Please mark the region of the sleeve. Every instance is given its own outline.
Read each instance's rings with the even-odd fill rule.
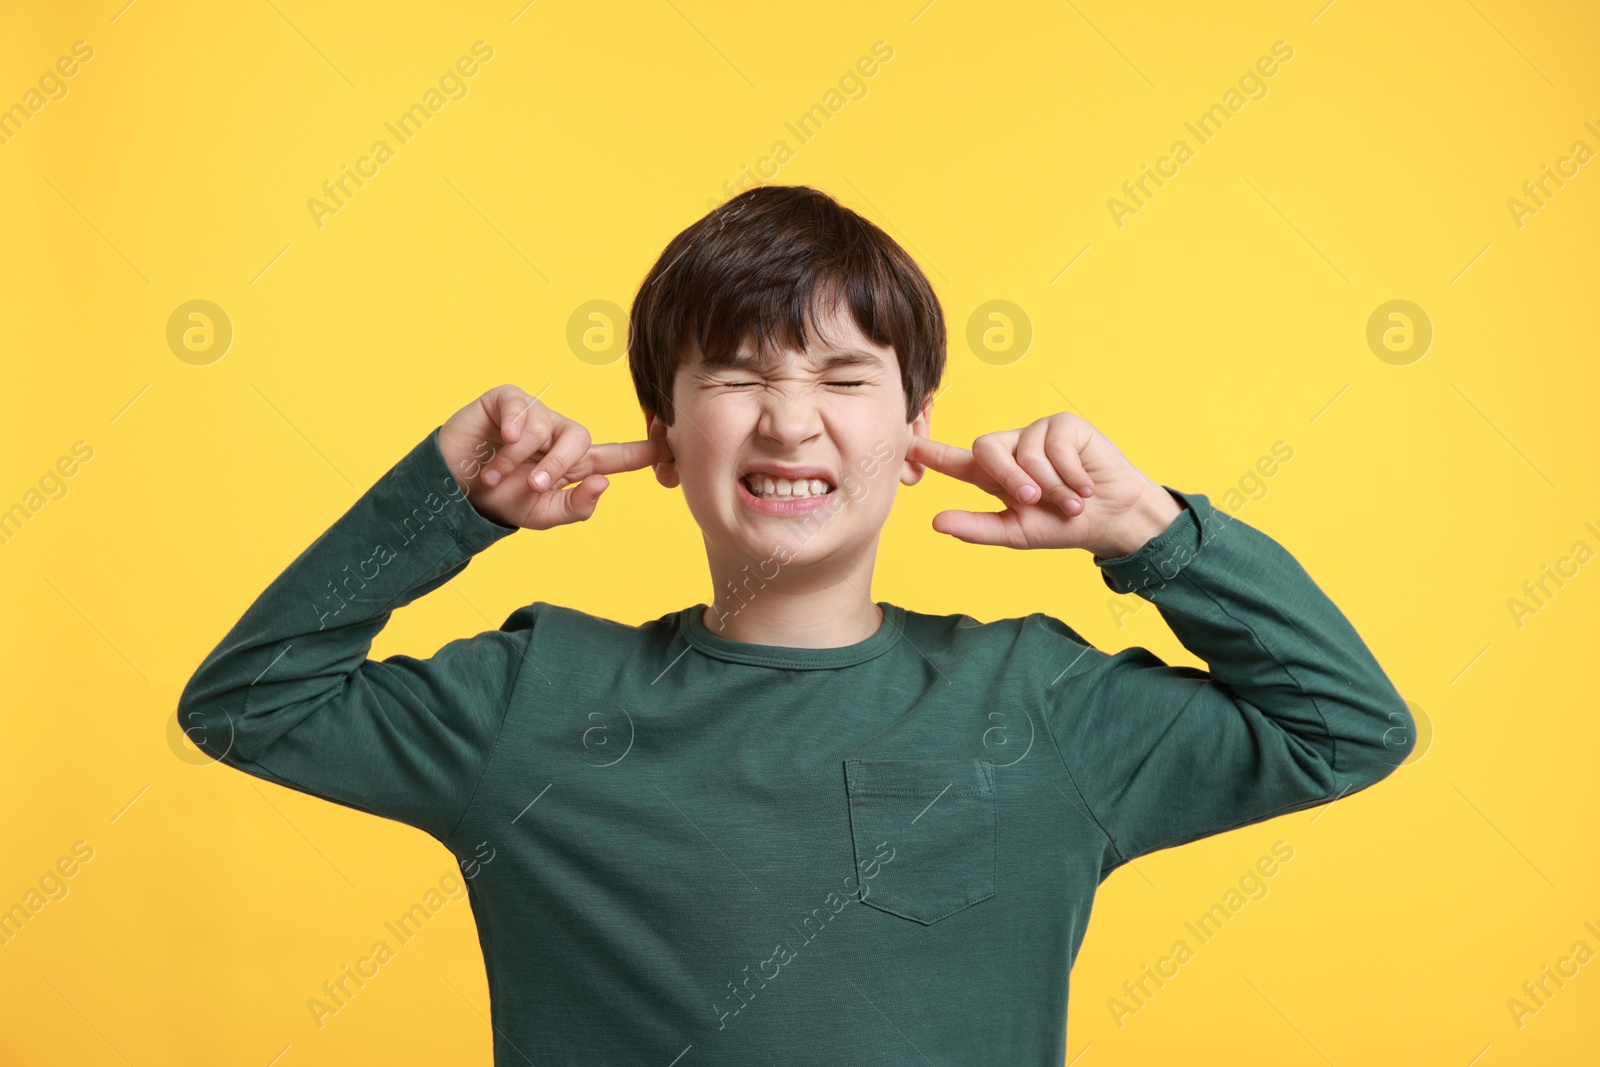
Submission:
[[[379,662],[365,657],[394,610],[446,583],[465,568],[475,553],[517,530],[479,514],[456,483],[440,450],[435,428],[290,564],[262,593],[188,680],[176,710],[180,727],[196,746],[218,761],[255,776],[357,809],[416,826],[443,840],[461,820],[495,741],[531,642],[534,612],[520,608],[499,629],[448,642],[430,660],[397,654]]]
[[[1109,840],[1101,877],[1134,857],[1349,796],[1388,776],[1415,746],[1415,725],[1406,704],[1353,627],[1292,556],[1269,536],[1213,507],[1206,497],[1165,487],[1184,507],[1168,528],[1130,555],[1095,561],[1107,586],[1117,593],[1133,592],[1154,604],[1180,642],[1210,667],[1170,666],[1141,646],[1106,655],[1065,626],[1070,664],[1049,687],[1045,715],[1060,755],[1087,808]]]

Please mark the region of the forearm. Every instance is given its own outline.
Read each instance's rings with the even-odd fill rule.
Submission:
[[[195,743],[215,755],[251,758],[342,687],[362,662],[393,611],[443,584],[459,573],[476,553],[514,530],[480,516],[465,498],[439,452],[434,431],[410,451],[304,551],[262,593],[190,678],[180,699],[179,718]]]
[[[1184,646],[1207,663],[1210,677],[1313,747],[1344,785],[1369,784],[1393,770],[1411,748],[1413,727],[1406,705],[1351,623],[1282,546],[1260,531],[1215,509],[1205,498],[1179,494],[1187,507],[1161,532],[1130,555],[1103,562],[1105,584],[1119,592],[1134,591],[1153,602]]]

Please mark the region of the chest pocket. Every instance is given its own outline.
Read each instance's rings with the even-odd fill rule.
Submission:
[[[928,925],[994,896],[998,841],[997,814],[993,760],[986,757],[934,759],[848,759],[845,764],[852,843],[857,866],[857,896],[865,905]]]

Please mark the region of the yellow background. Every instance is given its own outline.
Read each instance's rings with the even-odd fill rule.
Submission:
[[[1434,734],[1420,756],[1369,793],[1141,859],[1105,883],[1073,979],[1067,1058],[1081,1064],[1574,1064],[1600,1040],[1600,960],[1517,1026],[1506,1001],[1600,926],[1595,672],[1600,566],[1591,561],[1519,627],[1507,602],[1581,542],[1600,550],[1595,430],[1598,160],[1518,227],[1505,203],[1600,125],[1594,5],[1473,2],[1194,5],[887,3],[776,6],[728,2],[377,4],[109,2],[6,6],[0,38],[0,106],[19,100],[80,39],[95,55],[0,151],[5,409],[0,508],[20,503],[77,440],[94,454],[0,551],[6,693],[0,907],[18,901],[81,839],[95,854],[0,952],[0,1062],[7,1064],[488,1063],[487,991],[470,911],[453,902],[320,1031],[305,1003],[455,864],[426,834],[186,758],[168,727],[189,674],[271,579],[430,429],[489,387],[512,380],[610,441],[643,436],[625,361],[583,360],[567,345],[568,316],[592,299],[625,306],[661,247],[782,138],[795,150],[774,180],[817,185],[876,222],[915,254],[945,304],[952,345],[933,435],[958,444],[1065,409],[1088,418],[1157,481],[1207,495],[1286,545],[1347,614]],[[681,501],[642,472],[617,477],[592,522],[498,544],[447,587],[398,613],[373,650],[426,655],[538,598],[636,624],[711,596],[698,533]],[[971,547],[930,530],[936,510],[986,505],[977,491],[934,475],[904,495],[884,535],[874,598],[987,620],[1046,610],[1110,650],[1137,643],[1192,664],[1151,606],[1110,594],[1086,556]],[[1295,856],[1140,1012],[1116,1025],[1107,1004],[1280,839]],[[479,39],[495,56],[335,215],[316,226],[306,205]],[[1366,346],[1368,316],[1393,298],[1424,308],[1436,334],[1423,359],[1394,366]],[[168,316],[194,298],[223,307],[235,333],[223,359],[192,366],[167,346]],[[997,298],[1022,308],[1035,334],[1022,358],[981,360],[965,340],[972,311]],[[1209,145],[1183,130],[1281,39],[1295,53]],[[808,145],[785,130],[881,39],[895,52]],[[1197,153],[1136,215],[1115,226],[1105,203],[1182,137]],[[1253,499],[1225,497],[1280,440],[1294,450]]]

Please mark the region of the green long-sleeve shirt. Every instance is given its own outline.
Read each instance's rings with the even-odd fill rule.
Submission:
[[[633,627],[539,600],[515,610],[498,629],[447,643],[432,658],[366,656],[391,612],[457,576],[475,554],[516,530],[480,515],[460,492],[438,447],[436,427],[282,572],[199,667],[179,700],[178,721],[202,750],[246,773],[426,830],[462,864],[487,968],[496,1065],[911,1064],[1059,1066],[1064,1060],[1068,981],[1098,886],[1114,868],[1140,855],[1327,802],[1371,786],[1401,763],[1415,742],[1407,707],[1349,622],[1281,545],[1197,495],[1168,489],[1185,507],[1169,528],[1132,554],[1096,562],[1112,590],[1145,596],[1209,671],[1167,665],[1143,647],[1107,654],[1046,613],[981,624],[967,615],[926,615],[882,601],[883,625],[860,643],[821,650],[736,643],[703,625],[703,603]]]

